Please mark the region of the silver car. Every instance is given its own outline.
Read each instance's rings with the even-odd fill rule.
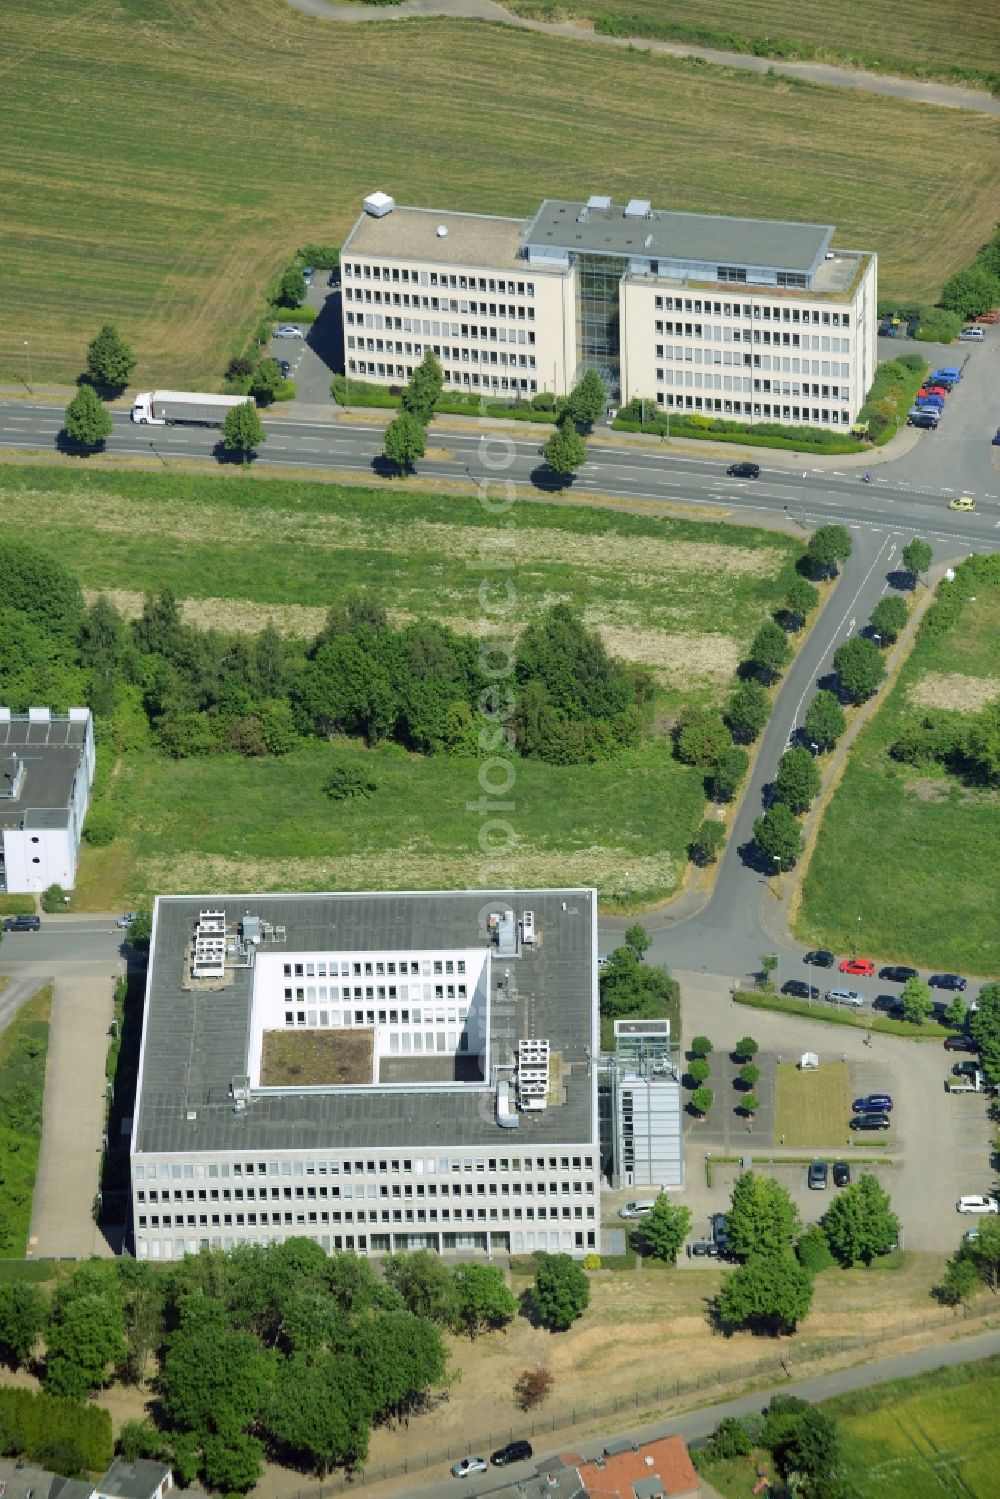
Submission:
[[[287,324],[275,327],[273,336],[276,338],[303,338],[303,333],[302,328],[296,325]]]
[[[844,1004],[860,1008],[864,1003],[864,998],[857,990],[835,987],[828,991],[826,995],[827,1000],[833,1003]]]

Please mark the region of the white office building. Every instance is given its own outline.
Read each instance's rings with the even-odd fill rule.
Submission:
[[[155,903],[137,1096],[131,1141],[132,1231],[137,1258],[167,1260],[208,1248],[309,1236],[328,1250],[372,1253],[426,1247],[442,1252],[549,1250],[581,1255],[600,1248],[600,1190],[596,1058],[598,1039],[595,890],[161,897]]]
[[[429,348],[439,357],[448,386],[493,397],[527,399],[543,390],[563,395],[588,367],[600,372],[614,405],[640,396],[687,415],[850,429],[871,385],[876,365],[877,256],[872,252],[834,247],[834,226],[660,211],[643,199],[616,206],[608,196],[593,196],[586,202],[545,201],[531,220],[405,207],[380,192],[370,196],[341,253],[345,374],[366,382],[403,385]]]
[[[96,762],[92,718],[89,708],[70,708],[66,715],[35,706],[22,715],[0,706],[0,893],[40,893],[54,883],[69,891],[74,887],[81,837]]]

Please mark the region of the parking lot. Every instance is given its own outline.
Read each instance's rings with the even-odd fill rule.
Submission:
[[[317,268],[304,303],[319,313],[314,323],[301,325],[304,338],[273,337],[267,350],[268,356],[289,364],[288,377],[296,383],[296,400],[278,408],[284,416],[293,413],[296,407],[332,407],[331,383],[334,372],[343,368],[339,273]],[[289,323],[294,325],[294,317],[289,317]]]

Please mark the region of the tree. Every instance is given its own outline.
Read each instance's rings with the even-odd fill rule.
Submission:
[[[708,789],[713,799],[719,802],[726,802],[732,799],[743,780],[749,766],[749,756],[745,750],[734,745],[723,750],[712,767],[708,781]]]
[[[401,398],[400,404],[402,411],[414,416],[424,428],[429,423],[441,398],[444,386],[444,375],[441,365],[433,351],[428,349],[420,363],[414,370]]]
[[[745,1114],[752,1116],[760,1109],[760,1102],[756,1095],[751,1091],[745,1093],[740,1097],[739,1106]],[[751,1068],[750,1071],[756,1071],[756,1068]]]
[[[543,452],[546,464],[556,474],[564,478],[570,478],[583,464],[586,458],[586,444],[570,423],[561,423],[545,444]]]
[[[383,1262],[383,1273],[386,1281],[399,1291],[408,1310],[413,1314],[444,1326],[453,1326],[459,1309],[456,1283],[450,1267],[444,1263],[438,1255],[426,1250],[418,1250],[413,1252],[388,1255]]]
[[[785,632],[772,621],[766,621],[759,629],[750,645],[748,655],[748,666],[764,682],[774,681],[787,664],[791,657],[791,648]]]
[[[102,445],[104,441],[113,432],[113,420],[92,385],[83,385],[66,407],[64,418],[64,428],[68,437],[84,449],[92,450]]]
[[[270,1439],[279,1445],[285,1457],[309,1467],[321,1477],[337,1464],[353,1467],[366,1456],[369,1436],[368,1401],[353,1363],[344,1356],[325,1353],[309,1358],[297,1356],[279,1362],[273,1387],[268,1396],[263,1421]]]
[[[779,956],[775,952],[761,955],[761,966],[759,983],[761,988],[772,993],[774,988],[772,976],[779,966]]]
[[[872,612],[870,621],[873,632],[879,635],[883,644],[892,644],[907,623],[908,613],[904,599],[892,594],[882,599]]]
[[[852,552],[852,540],[847,529],[839,524],[820,526],[811,536],[806,548],[806,558],[809,569],[813,576],[824,577],[836,575],[838,564],[848,559]]]
[[[835,1484],[840,1460],[840,1440],[836,1419],[820,1408],[808,1405],[785,1425],[781,1435],[770,1448],[787,1478],[797,1475],[800,1480],[793,1491],[819,1495],[828,1492],[823,1485],[832,1480]],[[833,1491],[843,1493],[842,1486]]]
[[[902,550],[902,560],[905,568],[916,577],[930,569],[933,559],[932,549],[924,539],[914,537]]]
[[[455,1321],[473,1340],[480,1330],[496,1330],[507,1326],[517,1314],[517,1302],[508,1287],[502,1270],[497,1266],[474,1263],[456,1265],[452,1273],[456,1297]]]
[[[567,1254],[539,1254],[533,1292],[534,1308],[541,1323],[554,1331],[567,1330],[583,1313],[589,1304],[590,1288],[588,1277],[582,1267]]]
[[[943,1279],[933,1288],[936,1298],[945,1304],[954,1306],[969,1301],[979,1282],[979,1277],[975,1263],[966,1253],[960,1252],[947,1262]]]
[[[846,728],[846,718],[837,697],[833,692],[824,689],[817,692],[807,709],[803,726],[806,738],[820,750],[827,750],[833,747]]]
[[[384,455],[388,461],[396,465],[401,476],[410,471],[418,459],[424,456],[426,449],[426,431],[420,420],[415,415],[403,410],[386,428],[384,436]]]
[[[961,994],[956,994],[944,1011],[942,1018],[947,1025],[958,1030],[963,1029],[966,1021],[966,1004]]]
[[[690,847],[691,858],[701,866],[714,862],[726,842],[726,824],[716,819],[706,819],[701,824]]]
[[[732,744],[731,734],[720,716],[712,711],[694,712],[680,725],[677,741],[677,756],[685,764],[707,767],[714,765]]]
[[[796,1256],[801,1264],[814,1275],[833,1266],[836,1262],[830,1250],[829,1243],[821,1225],[817,1223],[810,1226],[798,1237],[795,1248]]]
[[[774,795],[777,801],[784,803],[795,813],[804,813],[820,790],[821,782],[820,770],[814,757],[807,749],[796,747],[785,752],[780,759],[774,785]]]
[[[0,1359],[13,1369],[28,1364],[46,1323],[48,1314],[48,1299],[37,1286],[26,1283],[11,1282],[0,1284]]]
[[[95,385],[111,389],[122,390],[127,384],[137,361],[131,348],[112,325],[106,323],[88,346],[87,357],[88,374]]]
[[[700,1086],[693,1091],[690,1101],[691,1107],[697,1115],[703,1117],[708,1114],[714,1102],[714,1092],[705,1086]]]
[[[640,923],[633,923],[626,931],[624,935],[625,944],[637,957],[641,962],[651,945],[651,939],[645,927]]]
[[[582,428],[589,430],[604,412],[607,396],[605,386],[598,373],[591,369],[586,371],[570,392],[563,407],[563,416]]]
[[[1000,1288],[1000,1217],[983,1217],[978,1226],[978,1239],[963,1245],[963,1253],[971,1259],[984,1282],[995,1292]]]
[[[854,637],[839,647],[834,655],[833,664],[842,687],[851,702],[858,704],[872,696],[885,678],[886,672],[884,661],[877,647],[871,640],[861,637]]]
[[[759,1080],[761,1075],[760,1069],[755,1063],[747,1063],[740,1068],[739,1075],[739,1080],[748,1090],[752,1090],[756,1085]]]
[[[657,1197],[651,1210],[642,1221],[639,1229],[644,1254],[662,1260],[674,1262],[679,1251],[689,1231],[692,1216],[689,1208],[670,1203],[666,1193],[661,1192]]]
[[[711,1072],[710,1064],[705,1058],[695,1057],[688,1063],[688,1073],[696,1085],[700,1086],[706,1082]]]
[[[272,1377],[274,1361],[251,1333],[229,1329],[225,1304],[193,1293],[185,1297],[180,1305],[179,1324],[169,1339],[161,1374],[163,1409],[172,1427],[195,1434],[203,1444],[206,1437],[244,1431],[259,1416]]]
[[[787,1253],[757,1252],[725,1279],[716,1301],[719,1319],[726,1326],[747,1326],[753,1331],[777,1335],[794,1332],[797,1324],[807,1316],[812,1304],[813,1289],[812,1276]]]
[[[741,743],[751,743],[756,739],[767,722],[771,709],[771,703],[767,691],[759,682],[748,680],[739,684],[730,695],[723,711],[723,719],[736,740]]]
[[[229,409],[224,420],[222,428],[222,441],[224,450],[241,454],[244,466],[248,466],[252,458],[254,449],[266,440],[266,433],[256,410],[251,402],[246,402]]]
[[[870,1265],[874,1257],[888,1252],[898,1240],[899,1222],[892,1210],[889,1197],[872,1174],[865,1171],[858,1182],[843,1189],[833,1200],[826,1212],[823,1225],[831,1250],[842,1264],[849,1266],[860,1261]]]
[[[116,1282],[106,1274],[92,1273],[89,1264],[79,1268],[70,1280],[60,1287],[53,1299],[52,1312],[46,1334],[46,1359],[45,1388],[50,1393],[82,1400],[109,1381],[111,1367],[119,1365],[126,1352],[123,1301]]]
[[[127,931],[126,941],[128,946],[139,952],[148,952],[152,933],[152,914],[148,908],[140,908],[136,913],[135,917]]]
[[[521,1411],[531,1410],[544,1403],[551,1391],[555,1378],[548,1369],[537,1366],[523,1369],[516,1378],[513,1386],[514,1402]]]
[[[771,1178],[748,1171],[737,1177],[732,1190],[730,1211],[727,1217],[727,1235],[732,1251],[739,1256],[748,1256],[757,1252],[783,1252],[789,1249],[799,1225],[799,1215],[786,1189]]]
[[[754,840],[762,855],[778,869],[786,870],[792,867],[802,852],[804,845],[800,827],[789,807],[783,802],[775,802],[762,817],[754,821]]]
[[[900,1001],[904,1018],[912,1024],[922,1024],[932,1012],[933,1006],[929,986],[918,978],[911,978],[906,981],[900,996]]]
[[[296,266],[292,266],[284,272],[279,285],[277,300],[280,304],[289,307],[298,307],[305,299],[307,292],[307,287],[305,279],[300,268]]]
[[[746,1035],[737,1042],[734,1048],[734,1054],[741,1059],[751,1059],[759,1052],[759,1045],[753,1037]],[[772,954],[762,955],[761,962],[763,971],[768,975],[772,972],[777,965],[777,954]]]
[[[274,358],[264,358],[257,365],[253,372],[250,388],[251,393],[263,404],[269,404],[274,400],[275,394],[283,379],[280,366]]]
[[[1000,982],[992,982],[982,987],[978,997],[978,1010],[971,1015],[969,1025],[970,1031],[979,1048],[981,1064],[985,1075],[993,1085],[1000,1085]]]
[[[792,582],[784,598],[784,609],[789,616],[802,623],[819,604],[819,590],[804,578],[797,578]]]
[[[966,319],[974,317],[991,309],[1000,298],[1000,278],[984,266],[974,264],[968,268],[955,274],[945,283],[940,296],[940,305]]]
[[[690,1051],[693,1057],[707,1057],[713,1050],[713,1045],[711,1041],[707,1036],[701,1035],[696,1035],[690,1042]]]

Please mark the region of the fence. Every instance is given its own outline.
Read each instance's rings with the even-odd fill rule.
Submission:
[[[963,1306],[925,1313],[918,1322],[906,1327],[889,1324],[846,1338],[809,1340],[753,1361],[709,1372],[692,1379],[658,1380],[609,1398],[546,1413],[526,1415],[515,1428],[508,1426],[485,1433],[461,1435],[459,1443],[411,1455],[396,1463],[373,1464],[354,1475],[330,1476],[311,1488],[298,1490],[290,1499],[319,1499],[437,1467],[440,1471],[469,1452],[485,1454],[516,1436],[534,1438],[628,1412],[645,1411],[675,1399],[707,1390],[723,1391],[729,1387],[739,1388],[765,1374],[779,1374],[790,1380],[818,1359],[876,1346],[883,1342],[959,1322],[974,1322],[984,1331],[997,1324],[996,1314],[975,1314]]]

